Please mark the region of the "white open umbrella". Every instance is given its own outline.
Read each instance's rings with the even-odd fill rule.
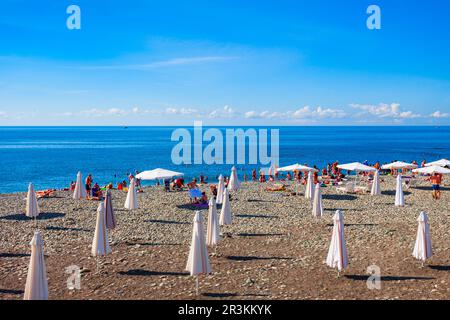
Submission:
[[[135,179],[133,178],[130,183],[126,199],[124,206],[126,209],[131,210],[138,209],[138,201],[137,196],[135,183]]]
[[[424,261],[432,256],[432,246],[430,237],[429,222],[427,213],[421,212],[417,220],[418,222],[418,227],[416,240],[413,252],[413,255],[416,259]]]
[[[312,213],[313,217],[317,218],[321,218],[323,214],[323,208],[321,190],[320,185],[318,182],[315,187],[313,204],[312,211]]]
[[[441,166],[432,165],[434,166],[429,166],[417,169],[412,170],[413,173],[432,174],[436,173],[443,174],[450,174],[450,169],[445,168]]]
[[[368,166],[358,162],[352,162],[354,163],[350,163],[339,165],[336,167],[343,170],[361,172],[373,172],[377,170],[373,167]]]
[[[226,188],[224,191],[223,197],[223,201],[219,222],[221,226],[226,225],[231,225],[232,223],[232,217],[231,208],[228,191]]]
[[[240,182],[239,182],[236,170],[237,169],[233,166],[232,168],[230,177],[227,188],[232,191],[234,191],[238,190],[240,186]]]
[[[348,266],[348,257],[346,243],[344,235],[344,221],[342,212],[339,210],[337,210],[333,218],[334,223],[332,237],[326,261],[326,263],[329,267],[338,269],[338,272],[344,269]]]
[[[308,172],[310,171],[315,172],[319,171],[317,169],[305,166],[297,163],[297,164],[292,165],[278,168],[278,169],[275,170],[278,172],[290,172],[297,171]]]
[[[224,191],[225,187],[224,186],[224,179],[222,175],[219,175],[218,181],[217,194],[217,198],[216,203],[218,204],[222,204]]]
[[[379,171],[377,170],[374,175],[372,183],[371,191],[371,195],[378,196],[376,195],[381,195],[381,191],[379,175]]]
[[[400,161],[397,161],[390,163],[382,166],[381,169],[394,169],[398,170],[405,169],[413,169],[418,167],[416,164],[408,163]]]
[[[426,168],[428,166],[435,166],[446,167],[450,167],[450,160],[444,159],[442,159],[440,160],[428,163],[425,164]]]
[[[203,217],[200,211],[196,211],[195,216],[193,222],[193,228],[192,239],[188,258],[186,268],[187,271],[189,271],[191,276],[196,276],[196,291],[198,296],[198,274],[207,274],[211,273],[211,266],[210,266],[207,248],[205,240],[204,227],[204,222]]]
[[[309,171],[308,175],[306,188],[305,193],[305,198],[310,199],[312,200],[314,197],[314,189],[313,176],[313,172],[311,171]]]
[[[207,227],[207,231],[206,244],[209,246],[216,246],[220,240],[220,236],[219,221],[217,211],[216,202],[214,198],[215,197],[212,197],[209,202],[208,222]]]
[[[28,192],[26,200],[26,216],[37,219],[36,218],[39,214],[39,210],[37,198],[32,183],[29,184]]]
[[[397,174],[396,185],[395,204],[395,206],[401,206],[401,207],[405,205],[404,195],[402,185],[402,178],[400,174],[398,176]]]
[[[74,192],[73,197],[73,199],[78,200],[86,197],[86,191],[83,184],[81,172],[78,172],[77,175],[76,183]]]
[[[184,174],[182,173],[164,169],[158,168],[157,169],[140,172],[140,173],[136,175],[136,178],[142,180],[156,180],[169,179],[175,177],[183,176]]]
[[[41,235],[39,231],[35,231],[32,239],[30,243],[31,247],[31,255],[25,288],[24,296],[24,300],[48,300],[48,284],[45,264],[43,247],[44,243]]]

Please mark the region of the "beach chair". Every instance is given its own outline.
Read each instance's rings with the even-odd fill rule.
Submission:
[[[354,182],[350,182],[352,181],[348,182],[347,182],[344,187],[336,187],[336,191],[339,193],[355,193],[355,187]]]

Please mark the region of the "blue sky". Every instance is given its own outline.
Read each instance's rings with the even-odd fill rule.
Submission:
[[[202,120],[207,125],[450,125],[450,2],[443,0],[419,1],[394,0],[312,1],[242,1],[226,0],[204,1],[119,1],[67,0],[51,1],[2,0],[0,15],[0,125],[172,125],[191,124],[195,120]],[[66,7],[76,3],[81,9],[81,30],[69,30],[66,26]],[[374,3],[381,8],[381,30],[368,30],[366,8]]]

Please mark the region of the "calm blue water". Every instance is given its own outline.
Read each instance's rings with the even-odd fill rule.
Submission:
[[[141,171],[158,167],[184,172],[188,178],[202,174],[207,175],[212,182],[219,173],[229,174],[231,165],[185,165],[177,166],[171,163],[171,150],[177,144],[170,139],[174,127],[130,127],[126,129],[122,127],[0,127],[0,156],[2,160],[0,168],[0,193],[26,191],[29,182],[33,182],[37,189],[67,187],[71,181],[75,179],[77,171],[82,171],[84,178],[87,173],[92,173],[95,181],[101,185],[126,179],[127,172]],[[430,161],[450,157],[450,127],[280,127],[280,166],[289,165],[297,162],[322,167],[328,162],[338,160],[342,163],[368,160],[372,163],[376,161],[385,162],[393,160],[420,161],[424,158]],[[254,166],[236,165],[241,176],[245,170],[250,176],[250,171]]]

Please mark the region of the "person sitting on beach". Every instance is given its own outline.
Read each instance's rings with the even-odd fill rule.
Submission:
[[[166,178],[165,180],[164,178],[164,189],[166,192],[170,192],[170,179]]]
[[[421,162],[421,167],[425,167],[426,163],[427,163],[425,159]]]
[[[200,199],[200,204],[204,205],[207,204],[208,204],[208,198],[206,194],[206,192],[202,192],[202,195]]]
[[[442,174],[436,173],[434,173],[429,179],[432,184],[432,195],[433,199],[438,200],[440,199],[441,194],[440,189],[440,185],[442,182]]]
[[[188,190],[189,189],[197,189],[198,187],[197,182],[196,184],[196,179],[194,178],[191,182],[187,183]]]
[[[101,200],[103,196],[103,194],[98,183],[95,183],[91,190],[92,194],[92,200]]]
[[[217,186],[215,185],[210,185],[210,190],[212,194],[216,199],[217,197]]]
[[[289,181],[291,180],[291,175],[289,171],[286,175],[286,180]]]
[[[75,182],[73,180],[70,185],[70,186],[69,190],[72,191],[74,191],[76,186]]]
[[[121,182],[119,182],[117,186],[118,191],[119,190],[123,190],[123,186]]]

